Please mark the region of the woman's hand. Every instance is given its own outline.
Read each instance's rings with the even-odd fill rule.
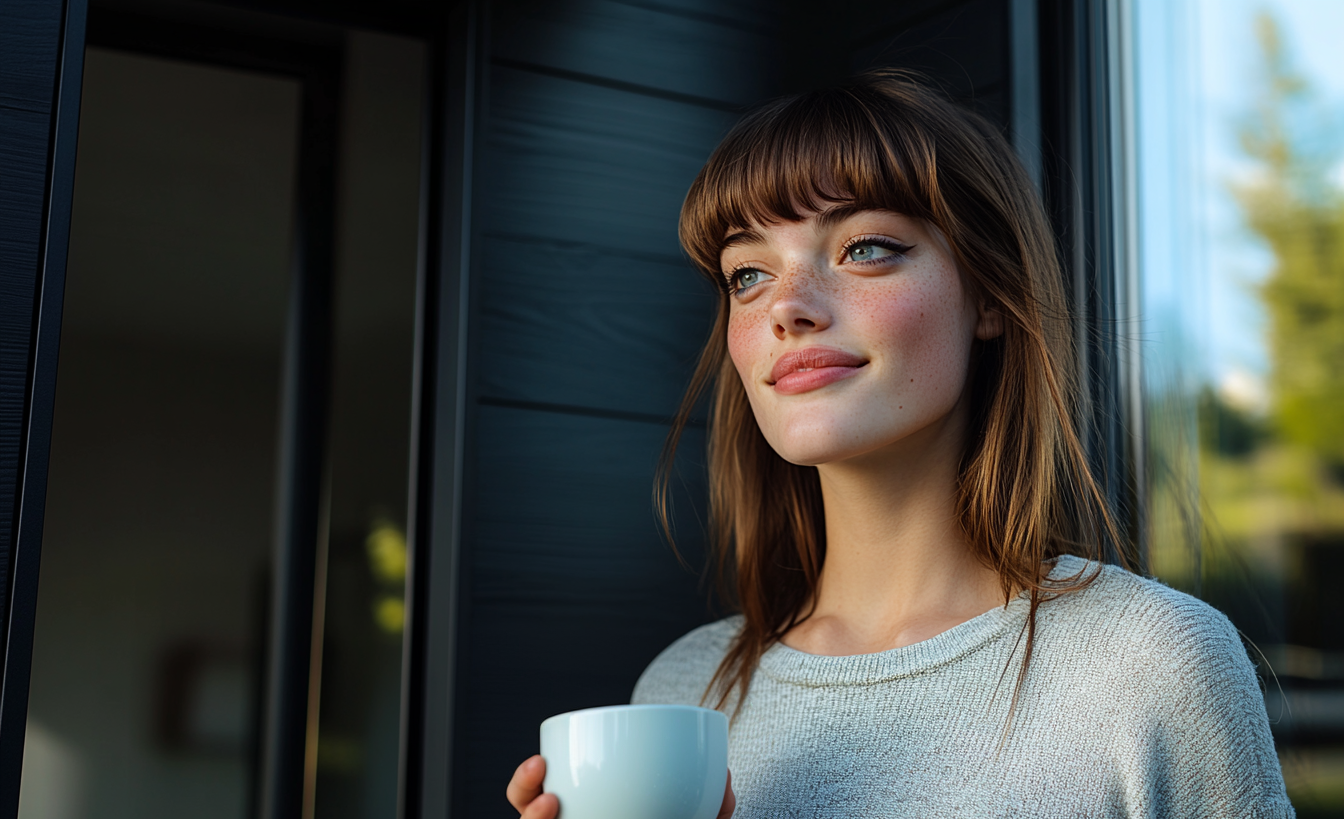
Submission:
[[[516,770],[506,790],[508,802],[521,813],[520,819],[556,819],[560,805],[555,795],[541,792],[545,771],[545,760],[539,755],[534,755],[522,763]],[[735,796],[731,787],[731,772],[729,772],[723,803],[716,819],[729,819],[735,808]]]
[[[539,755],[533,755],[521,764],[516,770],[506,790],[507,799],[513,807],[520,811],[521,819],[553,819],[558,815],[559,805],[557,797],[553,794],[542,793],[542,785],[545,773],[545,760]]]
[[[730,819],[735,809],[735,795],[731,786],[731,772],[729,769],[727,776],[724,799],[716,819]]]

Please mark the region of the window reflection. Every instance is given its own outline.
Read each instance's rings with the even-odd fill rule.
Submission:
[[[1344,72],[1332,35],[1344,26],[1344,8],[1335,3],[1288,0],[1275,3],[1144,0],[1137,4],[1143,269],[1148,417],[1151,563],[1158,576],[1222,609],[1242,631],[1266,681],[1266,700],[1289,791],[1300,816],[1344,816],[1344,594],[1344,392]]]
[[[401,703],[402,635],[405,617],[407,495],[410,469],[412,397],[425,49],[421,41],[355,30],[346,40],[345,87],[335,298],[330,454],[331,495],[319,717],[316,755],[314,815],[318,819],[388,819],[396,815]]]
[[[254,744],[272,543],[281,371],[301,91],[297,80],[91,47],[87,52],[34,648],[20,815],[27,819],[194,817],[236,819],[250,814]]]
[[[20,813],[25,819],[194,817],[229,819],[254,815],[276,496],[277,438],[298,157],[301,82],[287,77],[93,47],[87,50],[69,268],[53,435]],[[345,40],[332,325],[328,506],[322,617],[313,627],[322,640],[317,724],[311,726],[308,817],[394,817],[396,810],[407,548],[406,538],[425,59],[423,42],[351,30]]]

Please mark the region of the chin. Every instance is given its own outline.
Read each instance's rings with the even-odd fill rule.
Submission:
[[[930,435],[936,438],[945,430],[942,423],[952,415],[954,407],[909,406],[907,414],[895,418],[887,409],[865,416],[862,412],[840,413],[812,413],[786,420],[777,418],[775,424],[761,426],[764,437],[777,454],[785,460],[798,466],[818,466],[852,460],[893,448],[904,449],[903,442],[928,441]]]
[[[834,452],[811,450],[804,450],[794,451],[773,447],[777,453],[786,461],[797,466],[810,466],[815,467],[838,460]]]
[[[871,440],[859,431],[847,430],[838,424],[813,424],[809,423],[784,431],[765,432],[766,440],[778,455],[790,463],[801,466],[817,466],[849,459],[881,447],[890,441],[884,440]]]

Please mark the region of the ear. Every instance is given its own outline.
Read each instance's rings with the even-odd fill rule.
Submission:
[[[981,301],[978,307],[978,318],[975,330],[975,337],[980,340],[988,340],[998,337],[1003,333],[1004,325],[1002,313],[996,308],[990,306],[987,302]]]

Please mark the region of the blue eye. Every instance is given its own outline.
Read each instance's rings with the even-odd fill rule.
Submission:
[[[911,245],[906,245],[885,237],[860,237],[853,240],[844,248],[842,262],[869,263],[885,260],[890,261],[901,261],[915,247]]]
[[[730,274],[728,281],[728,289],[730,294],[738,294],[753,287],[765,280],[770,275],[754,268],[742,268]]]
[[[846,253],[846,258],[851,261],[859,262],[868,261],[899,255],[896,250],[873,242],[860,242],[849,247]]]

